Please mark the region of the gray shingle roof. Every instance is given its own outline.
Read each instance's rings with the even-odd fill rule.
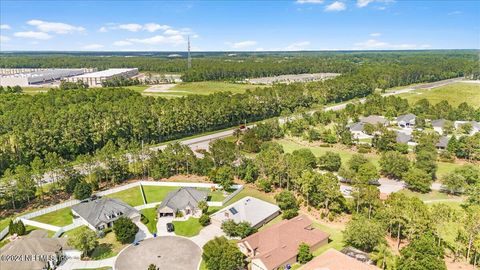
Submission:
[[[396,132],[396,142],[399,143],[407,143],[412,140],[412,136],[408,134],[401,132]]]
[[[397,117],[396,121],[399,122],[411,122],[411,121],[416,119],[416,115],[409,113],[410,114],[401,115]]]
[[[439,119],[435,120],[431,120],[433,121],[431,122],[433,127],[438,127],[443,128],[444,125],[446,120],[444,119]]]
[[[436,147],[442,148],[446,148],[448,144],[449,140],[449,138],[445,136],[441,136],[437,144],[436,143]]]
[[[157,211],[167,206],[173,210],[176,211],[185,209],[188,206],[192,208],[198,208],[198,202],[207,200],[208,192],[206,191],[202,191],[192,187],[183,187],[175,191],[169,192],[168,194],[161,203]]]
[[[387,123],[388,121],[384,117],[376,115],[371,115],[367,117],[365,117],[360,119],[360,122],[365,123],[369,123],[375,125],[379,124],[379,123],[383,125]]]
[[[364,123],[360,122],[359,122],[352,124],[350,127],[350,131],[363,131]]]
[[[102,223],[108,223],[116,220],[122,216],[129,217],[134,214],[140,214],[137,210],[125,203],[120,200],[113,198],[101,198],[93,201],[85,202],[72,206],[72,210],[94,227],[96,227]]]

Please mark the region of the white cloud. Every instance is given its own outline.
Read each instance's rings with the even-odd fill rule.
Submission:
[[[4,24],[0,24],[0,29],[5,30],[11,29],[10,25]]]
[[[132,42],[126,41],[116,41],[112,44],[115,46],[125,46],[132,45]]]
[[[122,24],[117,26],[118,29],[121,29],[133,32],[137,32],[141,30],[142,30],[143,26],[139,24],[131,23],[129,24]]]
[[[396,1],[394,0],[357,0],[357,1],[356,5],[360,8],[366,7],[367,6],[371,3],[375,2],[382,3],[391,3]],[[386,8],[380,8],[382,10]]]
[[[98,31],[104,33],[108,31],[107,27],[103,27],[105,26],[101,27]]]
[[[41,40],[46,40],[52,38],[52,36],[48,34],[43,32],[27,31],[25,32],[18,32],[14,33],[15,38],[16,37]]]
[[[338,1],[336,1],[325,7],[325,11],[341,11],[346,9],[346,7],[345,3]]]
[[[248,41],[233,42],[235,43],[228,42],[226,44],[231,45],[229,46],[235,49],[242,49],[254,46],[258,43],[257,42],[252,40],[246,40]]]
[[[39,31],[44,32],[51,32],[59,34],[65,34],[77,32],[81,32],[85,31],[85,28],[78,26],[74,26],[69,24],[57,22],[49,22],[38,20],[31,20],[26,23],[28,24],[36,27]]]
[[[128,42],[138,43],[150,45],[166,44],[177,45],[182,44],[186,42],[185,38],[181,35],[177,35],[167,36],[158,35],[148,38],[141,39],[135,38],[127,39]]]
[[[165,30],[170,29],[170,26],[166,25],[161,25],[154,23],[148,23],[143,26],[143,27],[146,31],[150,32],[154,32],[158,30]]]
[[[421,44],[421,45],[405,43],[397,44],[392,44],[384,41],[380,41],[375,39],[370,39],[368,40],[363,42],[355,43],[355,48],[353,49],[362,50],[403,50],[422,49],[426,49],[431,47],[430,45],[426,44]]]
[[[320,4],[324,2],[323,0],[297,0],[296,3],[301,4]]]
[[[381,33],[377,32],[373,33],[371,33],[370,36],[373,37],[377,37],[381,36]]]
[[[450,16],[453,15],[459,15],[463,13],[460,11],[454,11],[447,14]]]
[[[181,32],[177,30],[170,29],[166,29],[168,30],[164,31],[164,34],[167,35],[177,35],[181,34]]]
[[[11,40],[11,38],[7,36],[1,35],[0,36],[0,42],[7,42]]]
[[[299,42],[293,43],[286,47],[285,50],[290,51],[304,50],[304,49],[310,45],[310,42],[308,41],[303,41]]]
[[[89,44],[84,46],[81,48],[88,50],[93,50],[103,48],[104,46],[100,44]]]

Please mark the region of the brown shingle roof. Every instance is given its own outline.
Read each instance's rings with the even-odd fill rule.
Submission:
[[[267,268],[270,269],[280,266],[285,262],[298,254],[298,249],[300,244],[303,243],[313,246],[329,238],[329,234],[317,229],[311,227],[312,222],[307,216],[303,215],[289,220],[284,220],[264,230],[254,234],[242,240],[241,242],[247,242],[250,247],[256,251],[254,259],[260,259]]]
[[[319,269],[330,270],[380,270],[375,266],[363,263],[340,252],[334,249],[330,249],[325,252],[317,257],[316,257],[311,261],[298,269],[299,270],[315,270]]]

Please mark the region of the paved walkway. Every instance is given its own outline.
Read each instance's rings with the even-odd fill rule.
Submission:
[[[152,238],[153,236],[149,231],[147,227],[140,221],[136,222],[135,223],[139,229],[135,237],[135,242],[138,242],[145,239]]]
[[[220,227],[211,224],[202,229],[198,235],[190,238],[189,239],[198,245],[198,246],[203,247],[207,242],[215,237],[222,236],[226,235],[225,234],[221,229]]]
[[[65,262],[56,269],[60,270],[64,270],[81,269],[92,269],[104,267],[113,267],[116,259],[116,257],[106,259],[102,260],[90,261],[83,261],[76,259],[70,259]]]

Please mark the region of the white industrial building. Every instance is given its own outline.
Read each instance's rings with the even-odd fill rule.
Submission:
[[[75,82],[82,81],[87,84],[91,87],[97,87],[102,86],[102,82],[115,77],[122,77],[129,78],[138,75],[138,68],[116,68],[114,69],[109,69],[105,70],[81,75],[68,78],[67,77],[67,81],[71,82]]]
[[[20,73],[0,76],[0,85],[5,87],[8,86],[17,86],[17,85],[22,87],[47,83],[53,81],[62,79],[73,76],[84,74],[87,71],[84,69],[46,69],[30,72],[24,73]]]

